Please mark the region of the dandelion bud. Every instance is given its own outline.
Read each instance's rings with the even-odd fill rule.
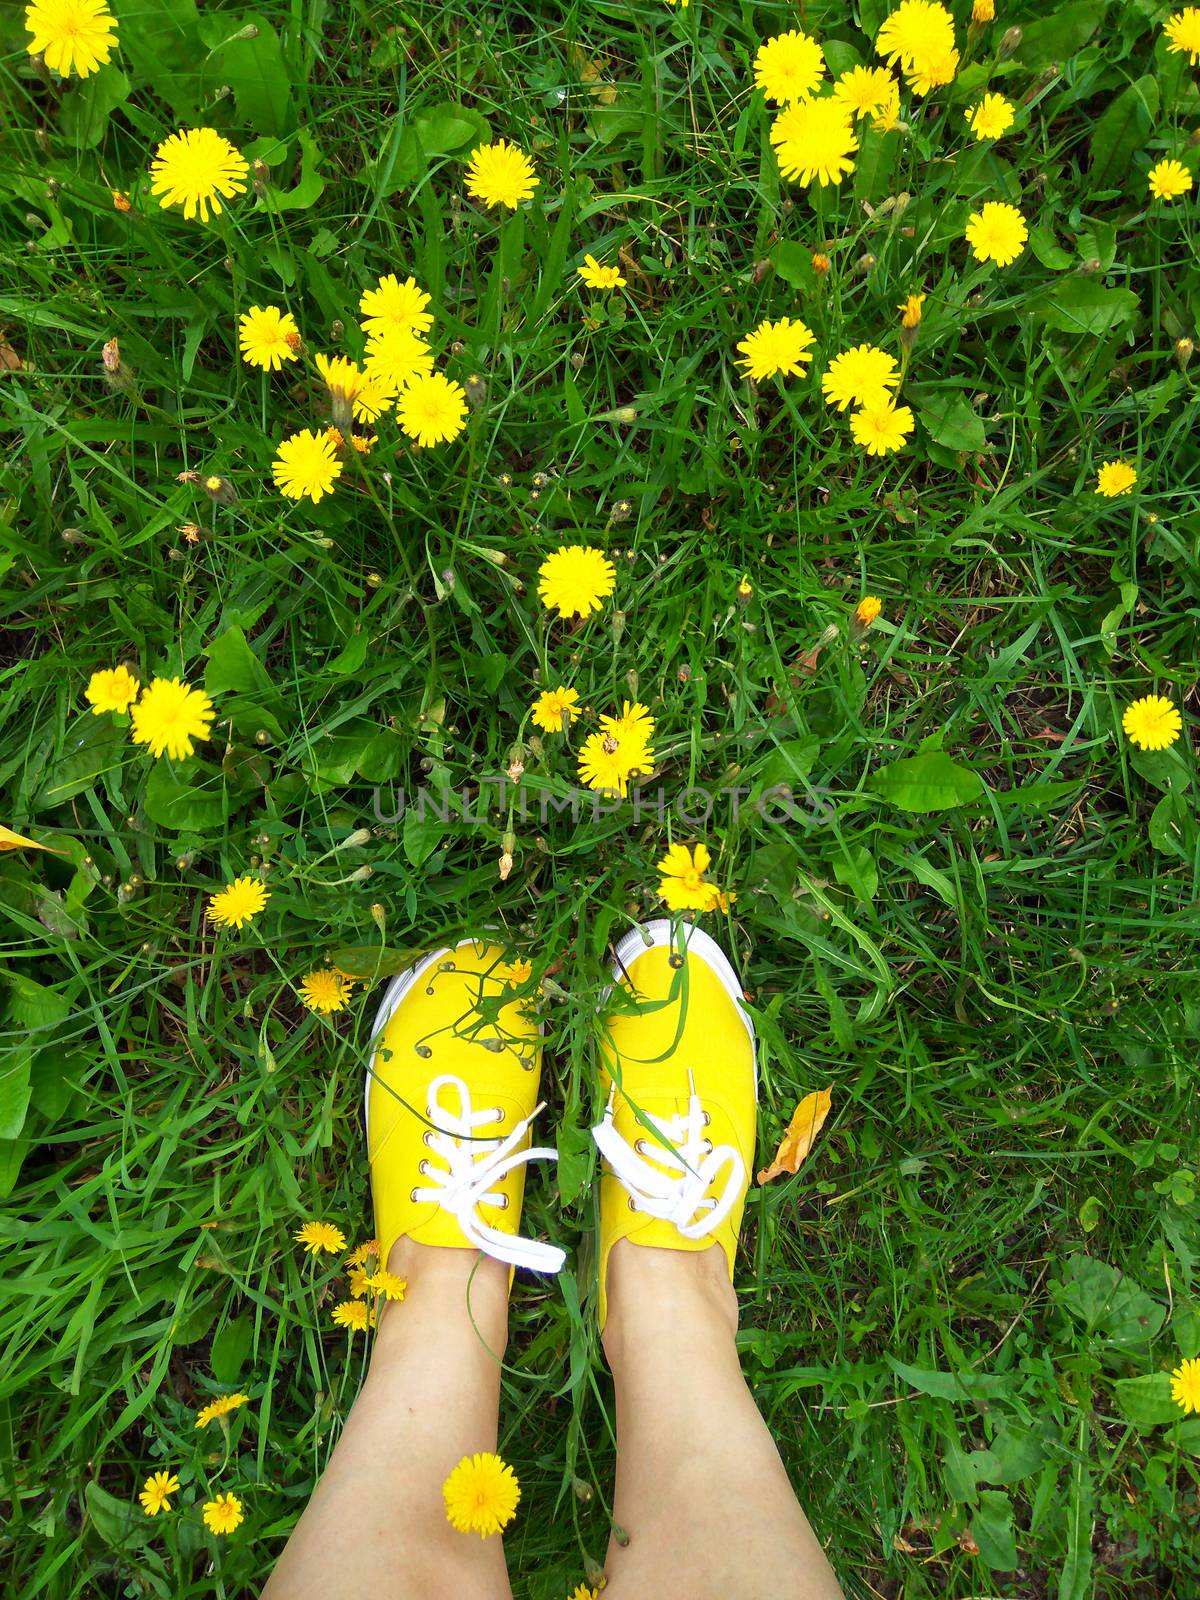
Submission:
[[[243,40],[248,41],[256,39],[259,34],[259,30],[257,26],[253,24],[248,24],[233,36],[233,40]]]
[[[630,668],[626,675],[626,680],[631,698],[635,701],[637,700],[639,683],[639,676],[635,668]]]
[[[972,9],[971,22],[975,24],[983,24],[995,20],[995,7],[994,0],[974,0]]]
[[[476,373],[467,375],[463,385],[469,404],[473,410],[480,410],[486,403],[488,390],[486,382],[482,376]]]
[[[372,875],[374,870],[372,866],[368,864],[364,864],[355,870],[349,877],[349,882],[364,882]]]
[[[1090,275],[1094,275],[1102,270],[1102,263],[1098,257],[1091,257],[1083,261],[1079,269],[1080,273]]]
[[[455,356],[461,355],[465,348],[463,341],[457,339],[451,342],[450,350],[451,354]]]
[[[1014,54],[1020,46],[1023,36],[1023,30],[1019,27],[1015,26],[1009,28],[1002,37],[998,49],[998,55],[1001,60]]]
[[[533,490],[540,491],[548,486],[550,482],[550,478],[547,473],[539,471],[532,476],[531,483]]]
[[[872,595],[866,595],[857,605],[855,611],[855,617],[858,623],[865,629],[870,627],[880,614],[882,609],[882,603],[879,597]]]
[[[176,857],[174,863],[176,870],[182,873],[190,868],[195,858],[195,851],[187,851]]]
[[[345,331],[345,324],[339,319],[335,319],[330,326],[330,341],[337,342],[341,340]]]
[[[269,185],[270,175],[269,166],[259,158],[253,162],[250,169],[251,173],[252,186],[255,194],[260,197],[264,196]]]
[[[876,258],[873,253],[867,252],[862,255],[855,264],[854,276],[865,276],[876,266]]]
[[[216,474],[212,474],[203,479],[202,487],[214,504],[230,507],[236,505],[237,497],[232,485],[228,479]]]
[[[370,842],[373,836],[370,828],[359,828],[351,833],[336,846],[337,849],[354,848],[360,847]]]
[[[623,406],[612,413],[613,420],[623,425],[631,425],[637,420],[638,412],[635,406]]]
[[[111,193],[114,209],[121,214],[129,214],[133,208],[129,195],[119,190],[112,190]]]
[[[577,1500],[582,1504],[590,1504],[593,1498],[593,1487],[579,1477],[574,1477],[572,1487]]]
[[[511,873],[513,866],[513,856],[510,851],[505,850],[499,858],[498,867],[498,874],[501,882],[507,881]]]
[[[744,574],[736,588],[735,594],[739,604],[745,606],[749,601],[753,594],[753,588],[749,581],[747,576]]]
[[[270,736],[267,730],[263,729],[258,729],[255,734],[255,742],[260,746],[264,746],[270,743]]]
[[[609,514],[609,520],[611,524],[618,524],[628,520],[633,511],[633,502],[624,498],[614,502]]]
[[[102,349],[102,371],[105,382],[111,390],[127,393],[132,391],[134,384],[134,376],[132,370],[123,360],[120,354],[118,338],[113,338],[105,343]]]
[[[384,580],[381,574],[377,572],[372,572],[366,575],[365,581],[369,587],[377,589],[382,586]]]
[[[614,1541],[622,1548],[627,1548],[629,1544],[630,1536],[623,1526],[614,1521],[611,1524],[611,1534]]]
[[[73,545],[81,545],[86,543],[86,538],[81,529],[72,526],[63,529],[61,535],[62,540],[67,543]]]
[[[380,902],[374,902],[370,908],[370,916],[382,935],[385,933],[386,915],[385,907]]]
[[[586,362],[586,357],[581,351],[573,351],[569,359],[572,369],[576,372],[581,371]]]
[[[1195,349],[1194,342],[1186,336],[1180,338],[1176,343],[1174,349],[1175,358],[1181,371],[1185,371]]]
[[[583,1559],[583,1564],[585,1580],[590,1588],[601,1590],[606,1586],[607,1580],[605,1569],[585,1553]],[[616,1526],[614,1523],[613,1528],[614,1538],[616,1533]],[[629,1541],[626,1535],[625,1544]]]
[[[812,257],[812,265],[814,272],[822,278],[830,272],[832,264],[830,257],[822,252],[815,252]]]

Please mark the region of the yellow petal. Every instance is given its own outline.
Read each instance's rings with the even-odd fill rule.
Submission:
[[[41,850],[47,850],[51,848],[34,840],[13,831],[4,825],[0,823],[0,851],[24,848],[31,848]]]
[[[784,1173],[795,1174],[809,1152],[829,1113],[831,1106],[831,1087],[810,1093],[799,1103],[772,1162],[757,1174],[757,1181],[761,1185]]]

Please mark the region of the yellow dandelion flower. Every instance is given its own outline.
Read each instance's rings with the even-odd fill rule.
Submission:
[[[767,319],[738,342],[736,349],[743,354],[736,358],[736,364],[745,369],[745,376],[759,383],[775,376],[804,376],[805,367],[813,360],[810,348],[814,341],[814,333],[801,321],[784,317],[773,323]]]
[[[839,76],[834,85],[833,96],[855,117],[880,117],[890,110],[894,103],[897,111],[899,100],[899,85],[886,67],[869,67],[860,65],[850,69]]]
[[[332,1310],[331,1317],[334,1324],[351,1332],[365,1332],[376,1325],[376,1312],[373,1306],[369,1307],[360,1300],[347,1300],[338,1303]]]
[[[1168,42],[1168,50],[1172,53],[1187,53],[1190,66],[1200,65],[1200,7],[1187,6],[1178,14],[1168,19],[1164,27],[1164,34]]]
[[[379,1268],[366,1276],[366,1288],[369,1295],[376,1298],[382,1296],[387,1302],[402,1302],[407,1289],[407,1281],[385,1269]]]
[[[855,611],[855,616],[858,622],[865,628],[869,628],[882,612],[882,603],[879,597],[872,595],[865,595],[857,605]]]
[[[1185,1413],[1194,1412],[1200,1413],[1200,1359],[1189,1359],[1181,1362],[1180,1366],[1173,1370],[1171,1376],[1171,1397],[1182,1408]]]
[[[434,360],[432,351],[422,337],[410,331],[390,329],[369,336],[363,361],[364,373],[386,393],[395,393],[417,379],[429,376],[433,371]]]
[[[853,153],[859,148],[849,110],[844,102],[831,96],[795,102],[775,118],[770,131],[770,141],[775,148],[780,170],[783,176],[809,187],[815,180],[822,186],[839,184],[844,176],[853,169]]]
[[[711,863],[711,853],[703,843],[698,843],[692,851],[679,842],[669,846],[666,855],[657,864],[656,869],[660,875],[658,893],[672,911],[694,910],[704,912],[715,909],[719,891],[716,885],[708,881],[705,875]]]
[[[146,687],[132,709],[131,737],[135,744],[147,745],[152,756],[157,759],[165,753],[172,759],[184,759],[192,755],[195,741],[208,739],[215,712],[211,699],[205,692],[190,687],[179,678],[167,679],[155,677]]]
[[[997,93],[986,93],[978,104],[966,113],[966,120],[977,141],[1000,139],[1015,123],[1015,108],[1005,97]]]
[[[380,1248],[379,1241],[375,1238],[371,1238],[356,1247],[347,1258],[346,1265],[349,1267],[362,1266],[371,1256],[378,1260],[380,1256]]]
[[[498,1455],[488,1452],[464,1457],[449,1474],[442,1487],[447,1519],[456,1530],[465,1533],[477,1533],[484,1538],[499,1532],[513,1519],[520,1497],[519,1484],[512,1469]]]
[[[372,423],[390,407],[394,398],[394,390],[386,384],[378,373],[369,373],[344,356],[333,357],[318,353],[315,359],[316,366],[329,392],[335,418],[344,422],[350,417],[363,422]]]
[[[503,971],[506,985],[510,987],[518,987],[529,981],[532,975],[532,963],[526,959],[518,959],[505,965]]]
[[[210,205],[214,215],[222,213],[221,197],[228,199],[245,192],[248,163],[237,149],[212,128],[179,130],[159,145],[150,168],[151,192],[159,196],[160,208],[182,205],[185,218],[190,220],[197,215],[207,223]]]
[[[976,24],[983,24],[995,20],[995,7],[994,0],[973,0],[971,21]]]
[[[397,418],[402,432],[422,448],[454,440],[464,429],[467,413],[466,393],[462,386],[437,371],[414,379],[401,391],[397,403]]]
[[[851,406],[876,407],[887,405],[891,399],[891,391],[899,388],[900,376],[895,357],[876,347],[863,344],[836,355],[820,382],[826,402],[842,412]]]
[[[324,1252],[332,1255],[339,1253],[345,1248],[346,1240],[344,1233],[335,1225],[321,1221],[312,1221],[304,1223],[293,1236],[294,1240],[304,1246],[305,1252],[314,1256]]]
[[[539,182],[530,159],[517,145],[502,140],[477,147],[471,155],[466,174],[466,191],[471,197],[481,200],[486,207],[504,206],[514,211],[519,203],[530,198]]]
[[[350,1265],[348,1272],[348,1282],[351,1295],[358,1298],[366,1297],[370,1292],[371,1273],[364,1265]]]
[[[901,314],[901,329],[910,330],[917,328],[921,322],[923,304],[928,296],[914,293],[907,296],[905,301],[899,304],[897,308]]]
[[[583,782],[594,790],[626,796],[630,778],[649,773],[653,768],[655,757],[651,744],[655,726],[654,720],[644,706],[625,702],[621,717],[601,716],[599,730],[585,740],[578,758],[578,772]]]
[[[913,414],[910,408],[887,401],[864,407],[852,413],[850,421],[853,439],[869,456],[883,456],[902,449],[915,425]]]
[[[560,548],[545,558],[539,568],[538,594],[547,609],[557,609],[562,617],[585,617],[600,609],[602,601],[613,592],[615,585],[615,569],[611,561],[598,549],[574,545]]]
[[[1170,202],[1191,191],[1193,184],[1192,175],[1180,161],[1172,159],[1164,159],[1153,166],[1148,173],[1148,184],[1152,197]]]
[[[832,264],[830,257],[822,252],[814,252],[812,256],[812,267],[817,276],[822,277],[830,272]]]
[[[900,64],[911,87],[919,94],[927,93],[931,88],[951,81],[957,69],[958,53],[955,47],[953,18],[947,9],[933,0],[901,0],[901,5],[885,19],[876,36],[875,49],[892,65]]]
[[[758,48],[753,65],[755,86],[762,90],[767,100],[780,105],[786,105],[811,96],[823,78],[826,68],[823,51],[818,43],[801,30],[794,29],[768,39]]]
[[[247,1404],[250,1397],[243,1393],[232,1393],[220,1397],[204,1406],[197,1414],[195,1425],[197,1429],[205,1427],[212,1421],[225,1416]]]
[[[872,127],[877,133],[886,134],[900,126],[900,84],[892,77],[889,85],[886,99],[879,113],[872,120]]]
[[[1137,699],[1128,706],[1123,714],[1122,725],[1125,734],[1136,747],[1150,751],[1158,751],[1169,747],[1179,738],[1182,728],[1181,713],[1167,697],[1151,695]]]
[[[140,682],[123,664],[115,668],[98,671],[91,675],[85,693],[85,698],[92,708],[92,715],[99,715],[109,711],[124,715],[140,693]]]
[[[303,430],[285,439],[279,446],[272,467],[273,480],[284,496],[293,499],[310,498],[314,504],[330,493],[343,470],[343,464],[337,455],[335,447],[324,433]]]
[[[323,1014],[332,1014],[346,1009],[353,989],[353,982],[334,969],[325,968],[311,971],[298,984],[298,993],[303,1002],[310,1010]]]
[[[208,903],[208,917],[216,926],[240,928],[263,909],[270,896],[260,880],[246,876],[237,878],[223,889],[210,896]]]
[[[549,733],[565,732],[578,709],[579,695],[577,689],[560,686],[553,690],[548,690],[539,695],[531,709],[532,720],[536,726]]]
[[[427,309],[432,299],[410,275],[403,283],[393,273],[380,278],[375,288],[363,291],[360,297],[359,308],[363,318],[361,326],[368,335],[405,334],[423,337],[433,325],[433,316]]]
[[[272,305],[262,307],[255,305],[239,319],[239,344],[244,362],[266,371],[280,371],[284,362],[296,360],[300,340],[299,330],[292,314]]]
[[[117,41],[117,24],[103,0],[35,0],[25,10],[25,27],[32,36],[26,47],[30,56],[42,55],[48,67],[65,79],[73,73],[82,78],[87,77],[109,61]]]
[[[215,1535],[221,1536],[234,1532],[244,1519],[241,1501],[231,1493],[224,1493],[211,1500],[204,1503],[202,1513],[205,1526]]]
[[[137,1497],[146,1515],[152,1517],[157,1516],[160,1512],[172,1510],[169,1497],[179,1492],[180,1484],[178,1477],[167,1471],[158,1471],[148,1477]]]
[[[1137,482],[1137,469],[1129,463],[1119,460],[1104,462],[1098,470],[1097,481],[1094,492],[1104,497],[1113,498],[1129,492]]]
[[[1026,223],[1017,208],[1005,202],[986,202],[979,211],[970,215],[965,235],[975,259],[981,262],[994,261],[1000,268],[1009,265],[1022,254],[1028,235]]]
[[[600,1591],[581,1583],[567,1600],[600,1600]]]
[[[587,287],[604,291],[625,286],[627,281],[616,266],[601,265],[593,255],[585,254],[584,265],[577,268],[577,274]]]

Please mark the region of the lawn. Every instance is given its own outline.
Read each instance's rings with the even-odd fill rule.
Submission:
[[[377,982],[423,950],[489,926],[528,976],[545,1034],[543,1141],[558,1142],[558,1175],[532,1179],[525,1224],[569,1249],[561,1278],[517,1281],[500,1432],[523,1495],[507,1545],[517,1600],[561,1600],[604,1558],[612,1482],[611,1392],[594,1325],[594,1026],[612,939],[662,908],[656,866],[672,843],[706,844],[726,903],[702,921],[733,953],[760,1035],[760,1165],[806,1094],[829,1088],[830,1116],[800,1171],[752,1188],[738,1276],[745,1370],[849,1597],[1186,1600],[1200,1593],[1200,1421],[1171,1399],[1171,1370],[1200,1353],[1197,1059],[1200,1052],[1200,844],[1194,750],[1200,601],[1196,202],[1198,69],[1164,32],[1166,0],[997,1],[994,22],[954,0],[957,73],[922,96],[904,85],[893,127],[868,114],[839,184],[784,178],[752,63],[764,39],[801,26],[824,47],[827,87],[874,53],[891,0],[760,5],[620,0],[197,7],[193,0],[110,0],[119,42],[98,72],[64,79],[30,56],[21,7],[4,10],[0,398],[9,443],[0,471],[0,820],[32,842],[0,851],[1,1563],[13,1596],[253,1596],[304,1505],[362,1380],[366,1342],[330,1319],[348,1289],[340,1256],[307,1257],[292,1236],[309,1219],[371,1234],[360,1103]],[[414,448],[393,406],[365,429],[320,380],[315,356],[364,356],[359,297],[391,272],[429,293],[436,369],[464,387],[466,427],[448,442]],[[190,755],[154,757],[125,712],[92,711],[88,682],[117,665],[207,692],[216,718]],[[161,205],[149,173],[159,144],[186,128],[216,129],[249,163],[244,186],[207,222]],[[821,388],[834,357],[862,344],[893,357],[901,442],[878,456]],[[635,803],[579,788],[579,749],[628,700],[655,718],[653,769]],[[616,584],[595,613],[572,621],[539,598],[539,566],[571,544],[603,550]],[[281,440],[339,419],[338,481],[318,500],[282,494],[271,471]],[[513,210],[467,193],[471,152],[501,138],[527,152],[539,183]],[[748,379],[738,342],[785,317],[813,335],[792,374]],[[238,321],[256,305],[290,312],[301,338],[271,373],[241,359]],[[1011,263],[978,259],[966,236],[986,203],[1016,207],[1027,235]],[[1153,751],[1122,731],[1129,705],[1151,695],[1182,712],[1182,735]],[[266,905],[240,928],[218,925],[209,898],[241,876],[266,885]],[[356,980],[346,1008],[312,1011],[298,985],[331,964]],[[561,684],[580,695],[567,733],[536,727],[530,707]],[[991,91],[1012,103],[1013,126],[977,140],[966,116]],[[152,1471],[180,1477],[172,1511],[147,1517],[136,1496]],[[200,1510],[219,1491],[242,1500],[241,1527],[214,1536]],[[1166,159],[1183,163],[1186,192],[1156,199],[1147,174]],[[249,1403],[201,1431],[195,1411],[231,1390]],[[589,253],[625,282],[594,290],[577,273]],[[1137,474],[1116,496],[1097,492],[1106,463]]]

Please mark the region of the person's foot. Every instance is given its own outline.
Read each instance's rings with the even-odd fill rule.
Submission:
[[[695,926],[656,920],[628,934],[617,945],[613,987],[600,1036],[601,1083],[607,1098],[605,1116],[592,1132],[603,1158],[600,1186],[599,1311],[601,1329],[606,1322],[608,1261],[617,1242],[680,1251],[698,1251],[720,1244],[730,1279],[754,1154],[756,1127],[756,1070],[753,1026],[741,1003],[741,988],[729,961],[715,941]]]
[[[455,949],[439,949],[393,980],[385,994],[373,1028],[374,1058],[368,1073],[365,1108],[379,1259],[387,1263],[398,1238],[422,1245],[478,1250],[510,1265],[557,1273],[565,1253],[546,1242],[519,1237],[526,1162],[557,1157],[553,1149],[531,1148],[529,1125],[536,1113],[542,1050],[537,1025],[512,996],[513,980],[499,947],[467,940]]]

